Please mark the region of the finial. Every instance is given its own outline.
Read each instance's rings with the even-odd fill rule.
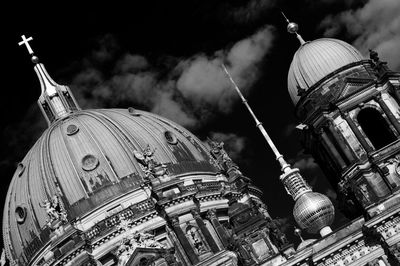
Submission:
[[[297,32],[299,28],[298,24],[294,22],[290,22],[289,20],[281,10],[281,13],[288,24],[287,27],[287,31],[292,34],[295,34],[297,38],[300,42],[300,43],[302,46],[305,42],[303,38]]]
[[[26,38],[25,35],[21,35],[22,41],[18,43],[19,46],[24,45],[25,45],[27,49],[29,54],[32,55],[31,59],[34,64],[38,64],[39,62],[39,58],[36,56],[35,56],[33,51],[29,43],[29,41],[32,41],[33,39],[33,37],[30,37]]]
[[[34,38],[30,37],[26,38],[26,35],[21,36],[22,40],[17,44],[20,46],[25,45],[31,57],[32,62],[35,64],[34,69],[38,77],[41,87],[41,94],[39,98],[38,103],[49,125],[54,121],[58,119],[66,116],[75,111],[80,109],[75,99],[70,90],[67,86],[60,85],[55,82],[50,76],[46,70],[43,64],[39,62],[39,58],[33,54],[34,52],[29,43]]]
[[[302,243],[304,240],[301,234],[302,233],[301,229],[300,229],[296,227],[295,228],[294,232],[296,236],[297,235],[300,239]]]

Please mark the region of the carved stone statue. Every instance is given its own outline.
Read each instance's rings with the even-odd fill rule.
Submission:
[[[280,229],[280,227],[283,225],[280,223],[275,219],[267,219],[267,226],[269,229],[269,236],[273,244],[279,249],[287,245],[288,243],[288,241],[285,235]]]
[[[377,71],[379,75],[383,74],[388,71],[389,71],[389,68],[387,66],[387,62],[385,62],[381,61],[379,57],[377,52],[373,50],[370,49],[369,51],[370,53],[370,58],[373,62],[373,69]]]
[[[144,173],[145,171],[145,176],[151,181],[152,179],[157,178],[162,182],[169,181],[170,179],[167,168],[167,166],[163,164],[156,161],[154,157],[155,149],[152,150],[148,144],[145,149],[144,149],[142,153],[138,151],[135,150],[134,153],[135,158],[140,162],[143,167]]]
[[[47,222],[48,226],[55,230],[59,228],[59,226],[68,222],[66,213],[61,207],[58,196],[54,195],[50,201],[47,199],[44,200],[43,203],[39,203],[40,208],[41,207],[46,209],[45,210],[48,216]]]
[[[186,233],[189,240],[193,245],[195,249],[198,254],[203,254],[201,253],[205,252],[205,247],[201,237],[199,233],[198,228],[191,225],[188,225],[187,230],[186,228]]]
[[[208,143],[210,147],[211,148],[210,153],[212,157],[216,162],[220,168],[228,173],[232,172],[233,173],[237,175],[242,175],[238,167],[229,156],[224,149],[224,144],[223,142],[219,142],[208,139]]]

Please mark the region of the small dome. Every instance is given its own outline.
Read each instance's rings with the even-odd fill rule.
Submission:
[[[349,44],[340,40],[328,38],[323,38],[308,42],[307,42],[300,46],[293,58],[288,74],[288,89],[291,99],[295,105],[300,100],[299,89],[306,91],[323,78],[342,67],[355,62],[363,60],[363,57],[358,50]]]
[[[309,192],[302,195],[296,202],[293,211],[293,215],[296,221],[301,228],[306,230],[311,233],[317,233],[323,228],[327,226],[331,225],[334,219],[334,208],[331,202],[328,197],[322,194],[313,192]]]

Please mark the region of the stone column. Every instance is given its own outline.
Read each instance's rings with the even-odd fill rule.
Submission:
[[[223,225],[221,225],[216,215],[216,213],[215,209],[209,209],[207,213],[207,218],[211,223],[219,236],[224,247],[226,247],[229,245],[229,241],[230,237],[227,232]]]
[[[354,122],[349,116],[347,112],[346,112],[342,114],[343,117],[346,121],[353,132],[356,136],[356,137],[359,141],[365,150],[369,153],[373,151],[373,147],[370,146],[367,142],[365,138],[360,131]]]
[[[219,250],[219,248],[210,232],[209,231],[202,219],[198,211],[196,210],[192,210],[192,214],[194,218],[202,233],[210,247],[213,253],[217,253]]]
[[[333,120],[329,120],[328,125],[328,127],[333,136],[347,158],[349,162],[353,162],[354,161],[356,157],[355,155],[348,145],[346,145],[345,141],[345,137],[338,132]]]
[[[326,148],[333,158],[333,159],[337,159],[336,160],[340,166],[342,168],[346,167],[346,164],[341,156],[329,138],[323,130],[322,129],[319,133],[319,135],[322,139],[323,140],[322,143]]]
[[[185,235],[185,234],[180,226],[178,217],[172,217],[171,219],[170,217],[171,224],[173,228],[175,233],[177,236],[179,241],[183,247],[192,264],[195,264],[199,262],[199,259]]]
[[[396,100],[399,105],[400,103],[400,87],[399,87],[395,85],[392,86],[392,91]]]
[[[391,123],[395,128],[398,133],[400,134],[400,124],[387,105],[384,100],[383,100],[381,95],[377,95],[375,98],[379,104],[383,111],[386,115]]]

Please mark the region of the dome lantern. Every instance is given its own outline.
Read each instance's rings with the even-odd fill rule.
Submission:
[[[39,106],[49,125],[53,122],[68,115],[73,112],[80,109],[80,108],[68,86],[60,85],[55,82],[50,76],[42,63],[40,63],[39,59],[34,53],[29,43],[33,39],[32,37],[26,38],[25,35],[21,35],[22,41],[18,43],[20,45],[25,45],[28,51],[31,56],[31,61],[35,64],[34,69],[37,75],[40,82],[41,88],[41,94],[38,100]]]

